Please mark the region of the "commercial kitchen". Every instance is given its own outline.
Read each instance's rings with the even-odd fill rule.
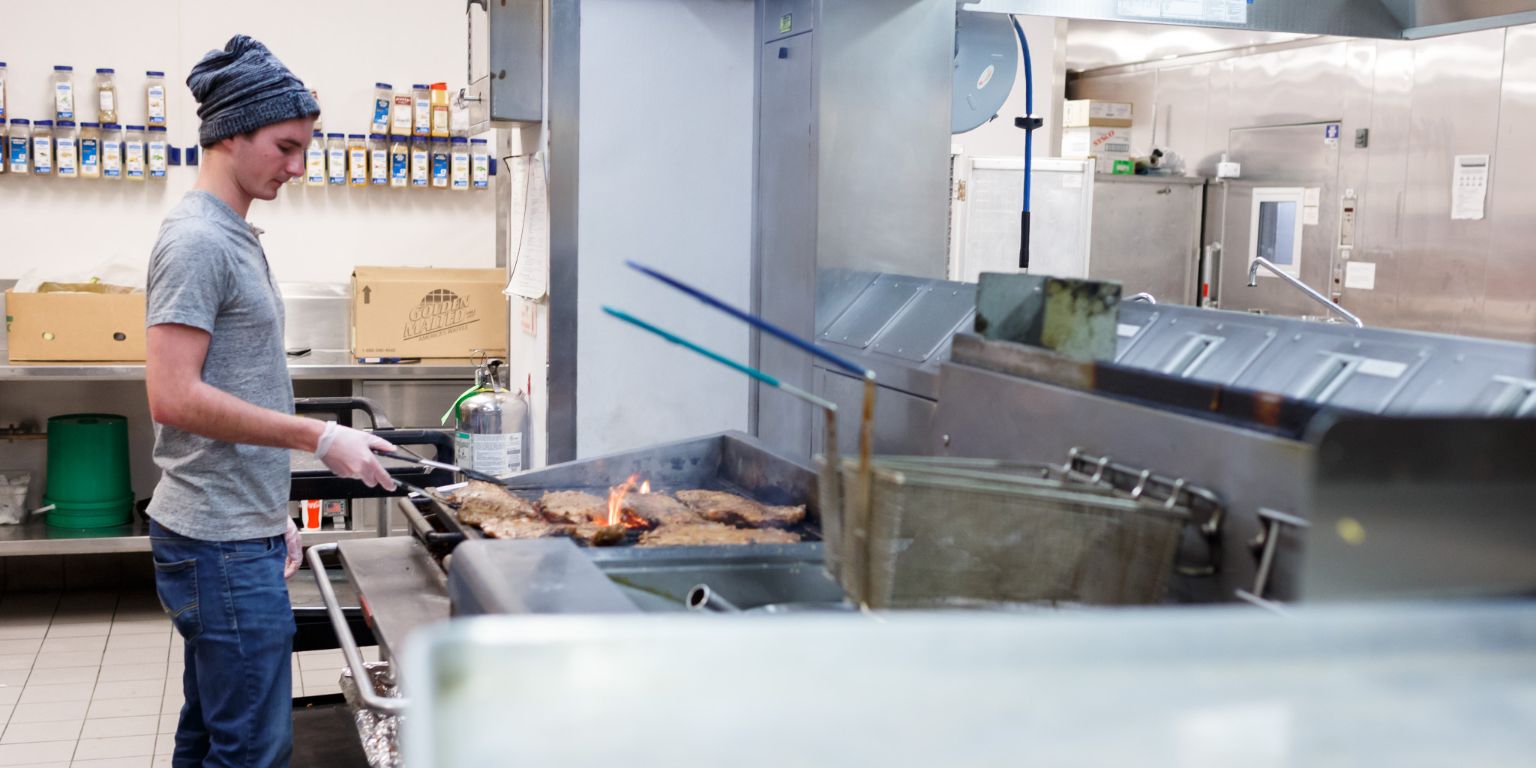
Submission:
[[[146,382],[146,271],[161,222],[209,167],[187,74],[209,50],[242,33],[269,45],[321,106],[301,173],[249,211],[286,316],[283,338],[296,413],[370,432],[399,448],[381,457],[395,490],[339,476],[307,450],[292,452],[289,513],[303,543],[303,568],[287,582],[293,617],[294,766],[681,765],[1532,765],[1536,751],[1536,290],[1536,1],[1512,0],[495,0],[346,3],[87,0],[0,8],[0,275],[6,319],[0,393],[0,765],[171,765],[185,647],[157,594],[147,506],[160,479]]]

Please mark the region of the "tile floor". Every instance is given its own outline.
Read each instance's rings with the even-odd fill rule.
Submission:
[[[0,766],[70,766],[105,768],[143,768],[169,766],[173,734],[182,700],[181,683],[183,646],[152,592],[114,593],[80,592],[59,594],[4,594],[0,605]],[[338,678],[343,662],[339,650],[297,653],[292,660],[294,697],[339,693]],[[376,660],[376,648],[367,648],[364,655]]]

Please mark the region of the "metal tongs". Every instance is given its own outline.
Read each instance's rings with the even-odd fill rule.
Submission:
[[[426,467],[451,471],[460,474],[466,478],[504,486],[506,481],[491,474],[425,458],[405,450],[389,451],[374,449],[376,455]],[[425,493],[418,487],[392,476],[395,482],[412,490]]]

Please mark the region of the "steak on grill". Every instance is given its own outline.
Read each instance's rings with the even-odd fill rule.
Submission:
[[[515,517],[511,518],[491,518],[480,523],[481,528],[488,537],[504,539],[526,539],[549,538],[572,535],[575,531],[575,526],[567,523],[553,523],[537,518]]]
[[[537,519],[538,510],[529,502],[496,485],[478,481],[471,481],[455,493],[453,499],[459,506],[457,518],[463,523],[480,525],[489,520],[523,518]]]
[[[785,528],[793,526],[804,520],[806,512],[805,506],[768,506],[738,495],[724,492],[704,490],[685,490],[676,492],[676,497],[709,521],[752,528]]]
[[[673,497],[663,493],[637,494],[632,493],[624,497],[622,505],[625,510],[655,525],[665,525],[703,522],[703,518],[693,510]]]
[[[645,533],[640,537],[638,545],[655,547],[668,546],[701,546],[794,543],[801,540],[800,536],[792,532],[772,529],[744,529],[713,522],[666,525]]]
[[[597,496],[580,491],[551,491],[544,494],[539,503],[548,519],[570,522],[579,525],[588,525],[607,520],[607,501]]]

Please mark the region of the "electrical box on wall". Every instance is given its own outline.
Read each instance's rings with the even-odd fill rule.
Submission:
[[[468,86],[465,93],[473,129],[479,131],[488,128],[491,122],[539,122],[543,120],[544,0],[468,0],[466,14],[468,33]]]

